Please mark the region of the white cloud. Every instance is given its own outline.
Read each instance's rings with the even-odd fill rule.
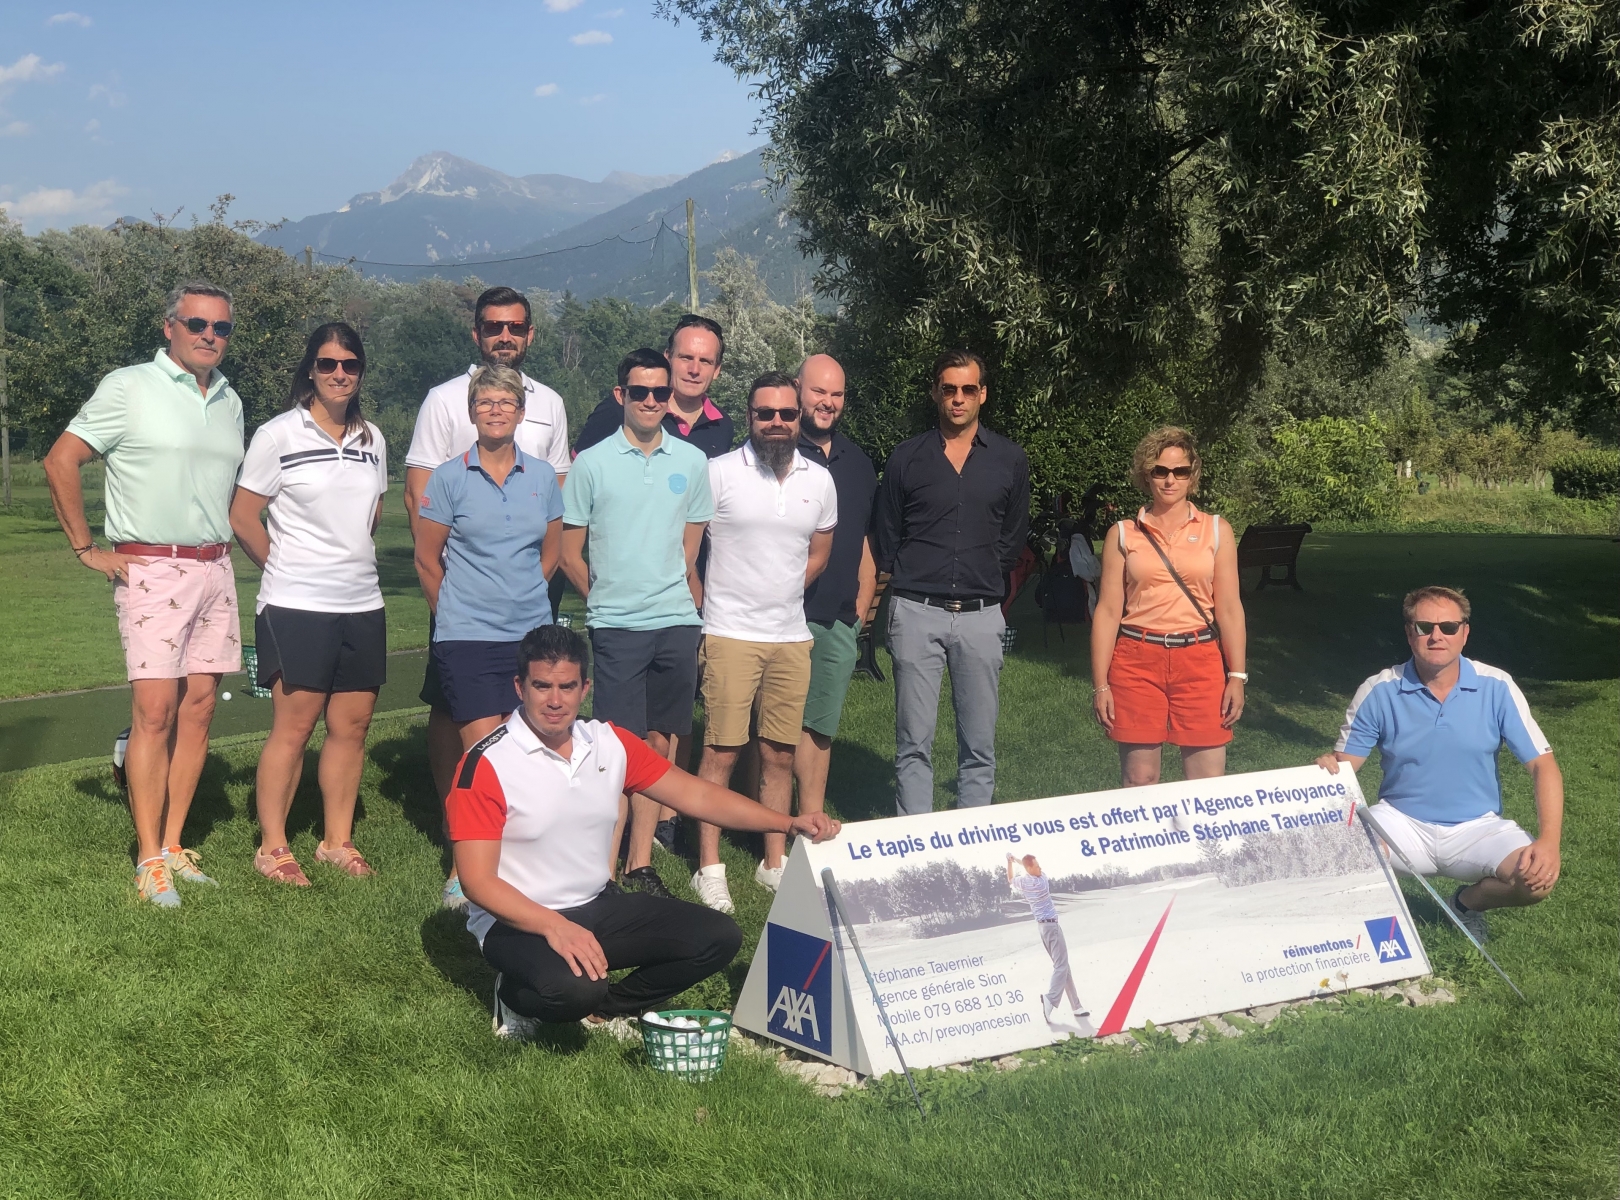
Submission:
[[[551,13],[564,13],[576,8],[583,3],[583,0],[544,0],[544,7]]]
[[[21,121],[12,121],[0,127],[0,137],[12,137],[25,136],[31,132],[32,128],[28,123]]]
[[[601,18],[608,19],[616,19],[622,17],[625,12],[625,8],[616,8],[596,14]]]
[[[555,81],[537,86],[534,90],[533,94],[537,97],[547,97],[555,95],[560,91],[560,87]]]
[[[31,53],[22,56],[10,66],[0,66],[0,92],[8,91],[19,83],[38,82],[49,79],[62,72],[65,68],[63,63],[45,64],[39,55]]]
[[[91,119],[84,125],[84,132],[88,134],[93,134],[99,131],[101,126],[99,119]]]
[[[0,197],[0,207],[13,219],[21,222],[35,232],[40,228],[64,225],[84,221],[104,221],[115,215],[116,200],[129,190],[109,178],[93,184],[81,191],[65,188],[40,188],[15,199]]]
[[[582,98],[578,103],[583,106],[596,104],[608,98],[608,95],[604,93],[598,93]]]
[[[67,11],[52,15],[47,21],[47,25],[73,24],[83,28],[92,26],[92,19],[88,16],[72,11]]]
[[[91,87],[87,95],[88,100],[104,99],[109,107],[115,108],[124,106],[128,99],[127,94],[117,90],[118,77],[114,74],[112,84],[96,84]]]
[[[611,43],[613,39],[612,35],[604,31],[596,30],[589,30],[573,36],[569,39],[573,44],[581,46],[590,45],[599,45]]]

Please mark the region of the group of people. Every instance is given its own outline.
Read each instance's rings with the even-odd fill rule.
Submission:
[[[992,803],[1007,580],[1029,538],[1030,467],[1023,449],[980,422],[989,391],[985,361],[967,350],[940,355],[930,379],[937,426],[896,446],[882,471],[843,432],[845,370],[825,353],[750,382],[743,438],[708,394],[724,367],[724,330],[708,317],[682,316],[663,347],[632,350],[571,448],[562,397],[521,370],[535,334],[528,298],[500,286],[477,297],[472,333],[478,361],[426,395],[406,457],[405,494],[418,576],[433,617],[424,687],[429,762],[456,864],[444,888],[498,971],[496,1030],[522,1037],[533,1020],[598,1019],[645,1010],[726,964],[740,943],[719,840],[723,826],[765,835],[754,882],[774,890],[783,875],[788,836],[833,837],[839,825],[823,813],[832,746],[880,577],[888,575],[899,815],[933,810],[932,752],[942,679],[949,672],[957,740],[959,806]],[[178,907],[176,882],[213,884],[181,837],[205,757],[218,680],[242,665],[230,539],[263,571],[254,624],[258,683],[271,690],[275,719],[257,769],[258,872],[279,884],[310,886],[285,830],[311,733],[325,719],[319,774],[324,820],[314,859],[355,877],[374,871],[352,837],[364,743],[388,657],[373,537],[389,484],[384,436],[361,412],[367,361],[360,334],[341,321],[314,329],[293,375],[286,411],[263,424],[245,447],[242,404],[219,369],[235,327],[229,293],[197,282],[173,291],[154,360],[108,374],[45,459],[53,500],[74,555],[110,580],[133,700],[125,773],[136,834],[136,890],[146,902]],[[1413,660],[1362,685],[1329,770],[1382,749],[1385,803],[1412,859],[1471,882],[1454,900],[1461,914],[1540,900],[1556,881],[1562,793],[1555,762],[1511,678],[1460,657],[1470,614],[1461,593],[1429,588],[1406,603]],[[1235,540],[1224,520],[1193,505],[1202,466],[1191,435],[1169,426],[1142,439],[1132,472],[1148,503],[1105,533],[1092,641],[1095,716],[1118,747],[1124,784],[1157,783],[1163,744],[1179,746],[1186,777],[1221,775],[1248,678]],[[1541,826],[1536,840],[1501,817],[1493,754],[1504,738],[1535,774]],[[673,898],[652,865],[654,841],[673,848],[681,815],[696,823],[695,906]],[[97,454],[106,461],[106,546],[86,523],[80,469]],[[589,640],[555,621],[564,578],[584,597]],[[1008,880],[1038,904],[1037,866]],[[705,713],[702,755],[690,746],[698,697]],[[1048,999],[1081,1008],[1064,976]],[[757,801],[730,790],[741,769]]]

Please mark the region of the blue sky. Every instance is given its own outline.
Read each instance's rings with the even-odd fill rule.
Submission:
[[[91,0],[7,0],[0,8],[0,204],[29,231],[180,209],[205,217],[213,196],[233,193],[233,218],[294,219],[339,207],[358,192],[382,188],[420,154],[441,149],[511,174],[557,172],[595,180],[614,169],[648,174],[689,173],[729,150],[747,150],[764,139],[752,131],[759,110],[745,85],[720,66],[688,22],[678,26],[652,16],[652,0],[512,0],[480,4],[420,0],[232,5],[223,0],[103,5]]]

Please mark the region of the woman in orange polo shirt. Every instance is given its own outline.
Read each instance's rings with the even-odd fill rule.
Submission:
[[[1132,480],[1151,500],[1133,519],[1119,522],[1106,534],[1099,597],[1093,618],[1092,647],[1095,716],[1119,747],[1123,785],[1138,786],[1160,781],[1162,744],[1168,742],[1181,748],[1184,778],[1222,776],[1231,729],[1243,712],[1246,681],[1246,626],[1240,596],[1235,539],[1229,525],[1218,516],[1200,511],[1188,498],[1198,489],[1201,465],[1193,437],[1186,430],[1168,425],[1144,436],[1133,455]]]

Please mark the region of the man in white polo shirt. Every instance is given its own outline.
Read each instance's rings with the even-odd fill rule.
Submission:
[[[703,697],[706,714],[705,745],[699,775],[722,787],[728,786],[740,751],[749,742],[750,720],[757,708],[761,803],[784,815],[791,809],[792,767],[810,681],[812,636],[804,615],[803,592],[827,568],[838,514],[836,487],[830,471],[798,454],[801,409],[794,379],[773,371],[754,380],[748,398],[749,437],[742,447],[708,462],[714,515],[710,524],[711,554],[704,586]],[[691,882],[704,903],[723,912],[733,911],[715,825],[700,826],[700,865]],[[766,834],[765,857],[755,872],[755,882],[774,890],[782,876],[785,837]]]
[[[819,813],[793,820],[675,768],[632,733],[606,722],[576,719],[588,689],[586,640],[569,628],[546,624],[532,631],[520,642],[516,688],[520,706],[503,725],[468,751],[456,771],[446,810],[458,868],[469,902],[468,928],[478,939],[486,959],[497,971],[493,1028],[501,1037],[531,1037],[536,1023],[634,1015],[652,1009],[726,966],[741,944],[741,932],[729,917],[672,897],[622,891],[611,882],[611,863],[626,816],[625,792],[640,792],[687,815],[743,830],[807,834],[818,842],[836,835],[840,824]],[[614,983],[608,973],[635,968]]]
[[[506,366],[519,371],[535,336],[530,301],[511,287],[495,286],[482,292],[476,301],[472,337],[481,358],[463,373],[431,389],[422,403],[406,458],[405,503],[414,538],[420,504],[434,469],[471,448],[478,438],[468,411],[467,396],[470,377],[481,365]],[[564,401],[556,391],[523,374],[526,395],[522,419],[514,441],[523,454],[550,463],[561,486],[571,465]],[[430,654],[419,699],[429,707],[428,740],[430,768],[441,803],[449,788],[451,774],[463,748]],[[445,903],[457,907],[463,902],[454,873],[445,886]],[[558,571],[551,584],[554,615],[564,575]]]

